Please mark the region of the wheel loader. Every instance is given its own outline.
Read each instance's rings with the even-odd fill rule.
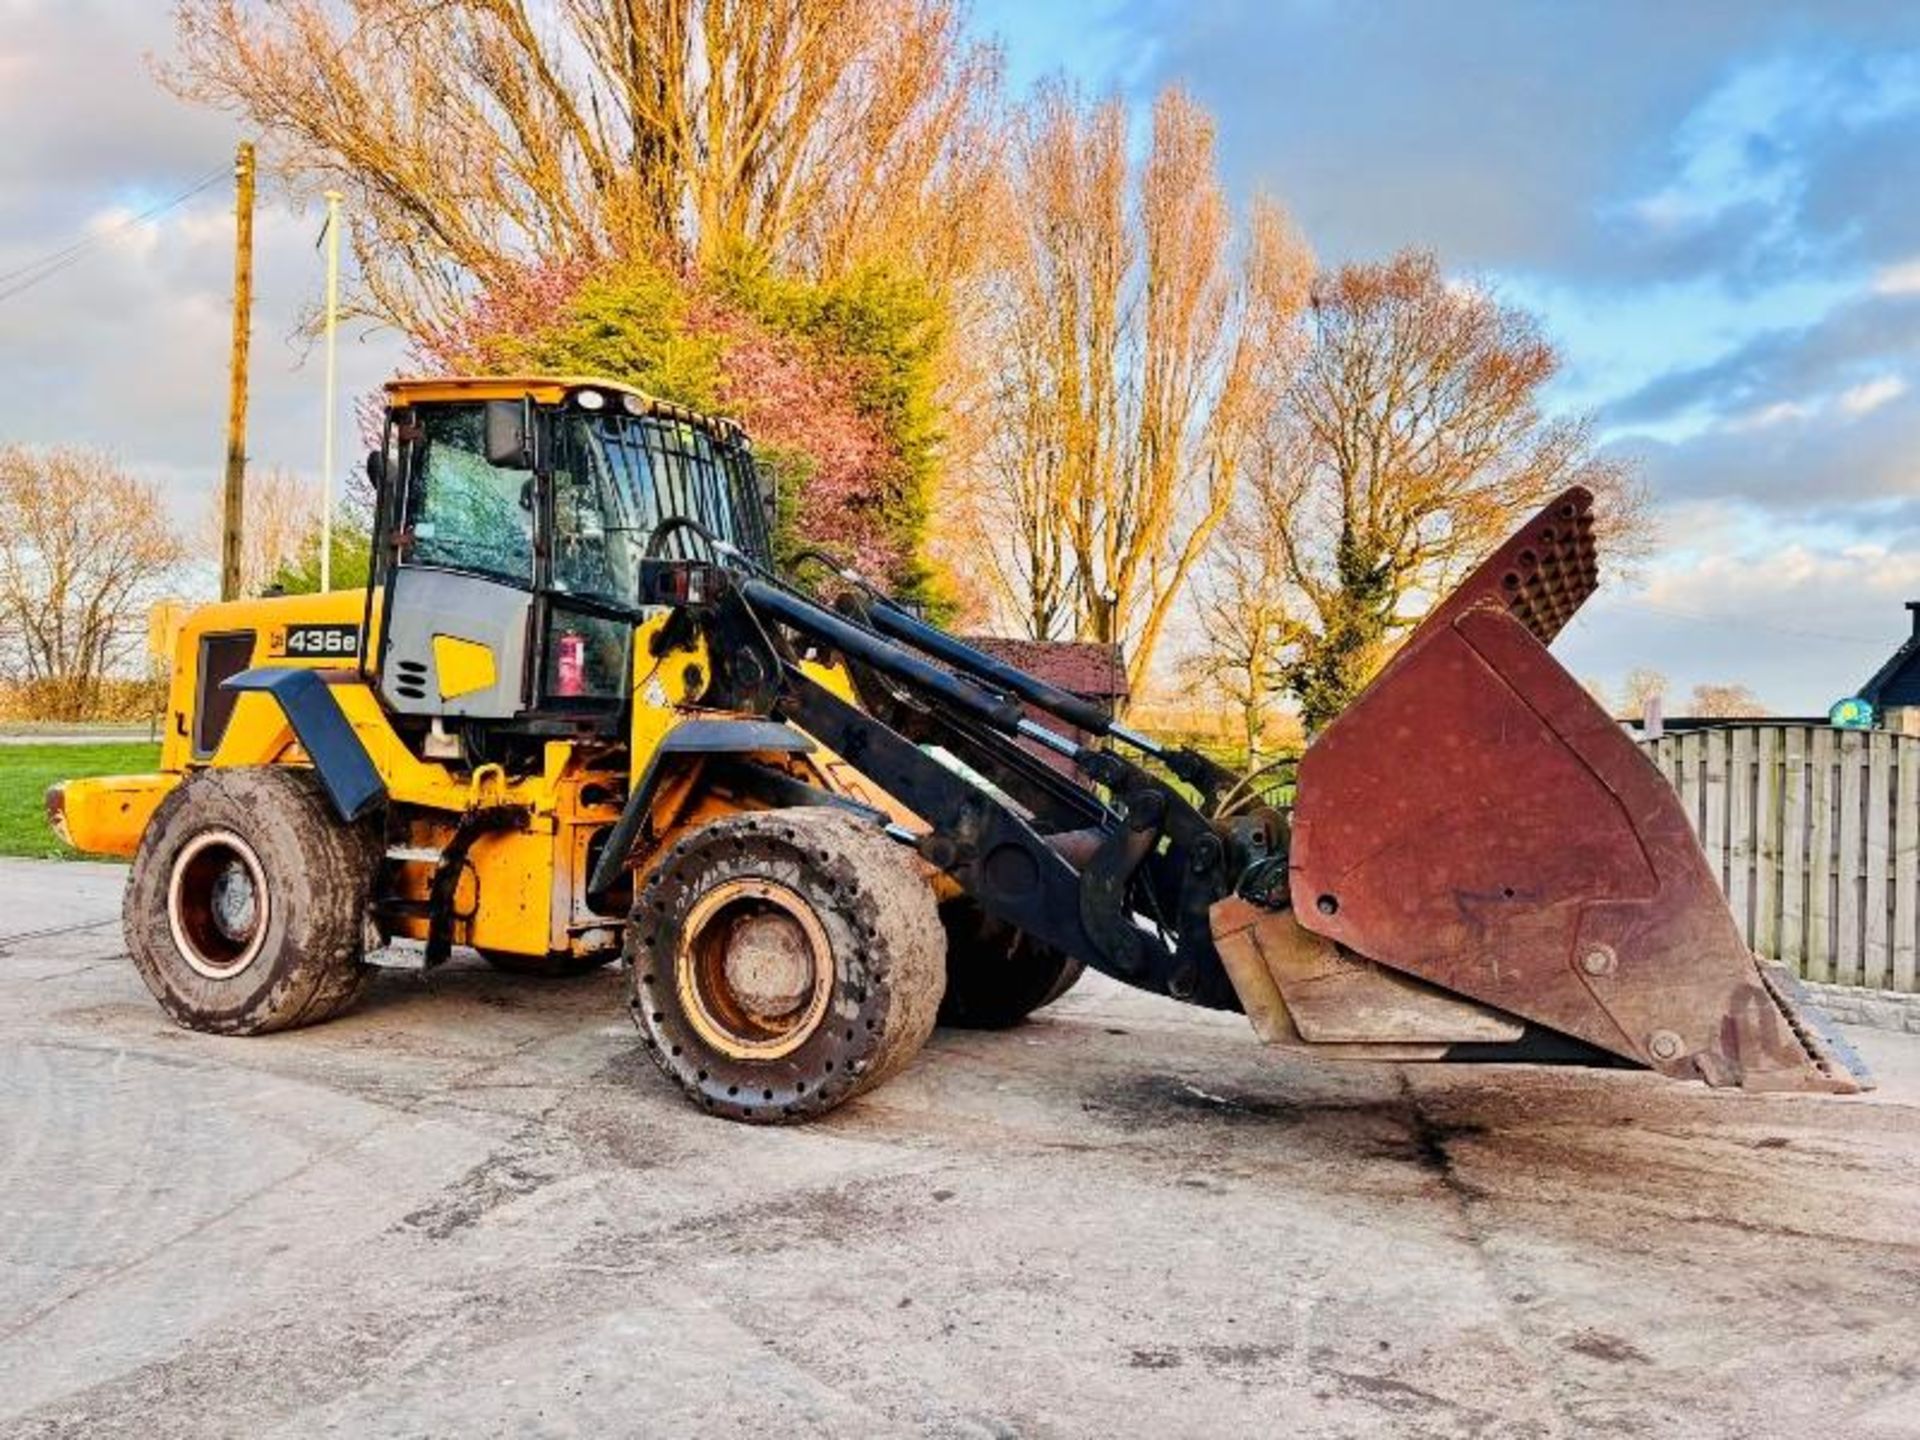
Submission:
[[[1629,739],[1545,649],[1597,584],[1592,500],[1577,488],[1551,502],[1425,618],[1368,688],[1299,758],[1289,813],[1196,752],[1158,744],[1085,701],[969,646],[825,556],[775,570],[766,488],[741,428],[603,380],[541,377],[396,380],[374,454],[373,566],[365,590],[208,604],[177,624],[160,773],[70,781],[48,793],[51,823],[79,849],[132,857],[123,916],[131,959],[167,1015],[197,1031],[252,1035],[322,1021],[348,1007],[378,965],[440,966],[460,945],[516,975],[563,978],[619,961],[639,1038],[661,1071],[699,1105],[733,1119],[776,1123],[818,1116],[905,1066],[937,1023],[1008,1026],[1063,993],[1086,967],[1173,1001],[1245,1013],[1261,1041],[1332,1059],[1634,1066],[1718,1086],[1848,1093],[1867,1077],[1783,972],[1761,966],[1745,946],[1675,797]]]

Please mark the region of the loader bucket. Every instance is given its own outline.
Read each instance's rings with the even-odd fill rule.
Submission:
[[[1310,975],[1324,1012],[1340,986],[1385,994],[1364,964],[1372,961],[1423,1008],[1385,1040],[1414,1041],[1438,991],[1675,1077],[1757,1089],[1855,1091],[1870,1083],[1785,976],[1764,970],[1746,946],[1673,790],[1624,732],[1545,649],[1597,584],[1590,494],[1577,488],[1562,495],[1504,544],[1424,621],[1371,685],[1312,745],[1301,760],[1288,879],[1292,911],[1251,915],[1217,906],[1214,924],[1238,981],[1256,955],[1299,994]],[[1325,1028],[1325,1032],[1352,1044],[1365,1039],[1364,1025]]]

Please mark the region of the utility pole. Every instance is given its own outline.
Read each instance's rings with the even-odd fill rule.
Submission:
[[[331,590],[331,558],[333,519],[332,495],[335,459],[336,393],[336,336],[338,316],[339,230],[341,192],[330,189],[324,193],[327,204],[327,237],[325,341],[325,417],[323,431],[323,503],[320,560],[320,589],[323,593]]]
[[[223,515],[221,594],[223,601],[238,598],[241,591],[250,329],[255,161],[253,144],[242,141],[236,152],[236,236],[227,453]]]

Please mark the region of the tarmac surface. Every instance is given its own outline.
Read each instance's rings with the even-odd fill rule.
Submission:
[[[0,861],[0,1435],[725,1436],[1920,1436],[1920,1037],[1851,1030],[1883,1087],[1862,1099],[1728,1095],[1627,1073],[1301,1064],[1259,1048],[1239,1017],[1205,1015],[1091,980],[1026,1028],[998,1034],[941,1032],[907,1074],[813,1127],[770,1132],[699,1115],[651,1069],[624,1014],[617,970],[572,982],[507,979],[466,960],[436,973],[383,975],[357,1010],[327,1026],[259,1040],[199,1037],[166,1022],[122,954],[117,867]]]

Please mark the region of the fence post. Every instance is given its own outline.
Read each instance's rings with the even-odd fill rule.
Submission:
[[[1783,858],[1780,947],[1777,956],[1798,974],[1809,974],[1807,936],[1807,842],[1811,819],[1807,797],[1807,732],[1798,726],[1785,731],[1782,783],[1782,820]]]
[[[1866,737],[1868,754],[1866,824],[1862,905],[1861,982],[1877,989],[1888,985],[1889,957],[1889,911],[1890,809],[1894,736],[1884,732],[1872,732]]]
[[[1781,947],[1779,934],[1781,875],[1780,829],[1782,780],[1780,751],[1781,727],[1765,726],[1757,731],[1754,826],[1756,833],[1754,852],[1755,875],[1754,932],[1749,943],[1762,955],[1777,956]]]
[[[1839,785],[1840,807],[1838,832],[1835,974],[1838,983],[1863,984],[1862,876],[1864,868],[1863,802],[1865,797],[1864,737],[1857,731],[1839,732]]]
[[[1893,817],[1893,934],[1890,949],[1890,988],[1910,992],[1920,988],[1916,974],[1916,912],[1920,904],[1920,834],[1920,742],[1900,737],[1893,742],[1896,750],[1896,784]]]
[[[1810,797],[1811,815],[1807,914],[1808,920],[1807,975],[1817,981],[1834,980],[1833,911],[1832,883],[1834,855],[1834,732],[1829,729],[1814,730],[1810,746]]]
[[[1755,843],[1753,734],[1746,726],[1716,737],[1730,754],[1726,769],[1728,825],[1726,894],[1739,931],[1750,948],[1755,942],[1752,903],[1752,877]]]

